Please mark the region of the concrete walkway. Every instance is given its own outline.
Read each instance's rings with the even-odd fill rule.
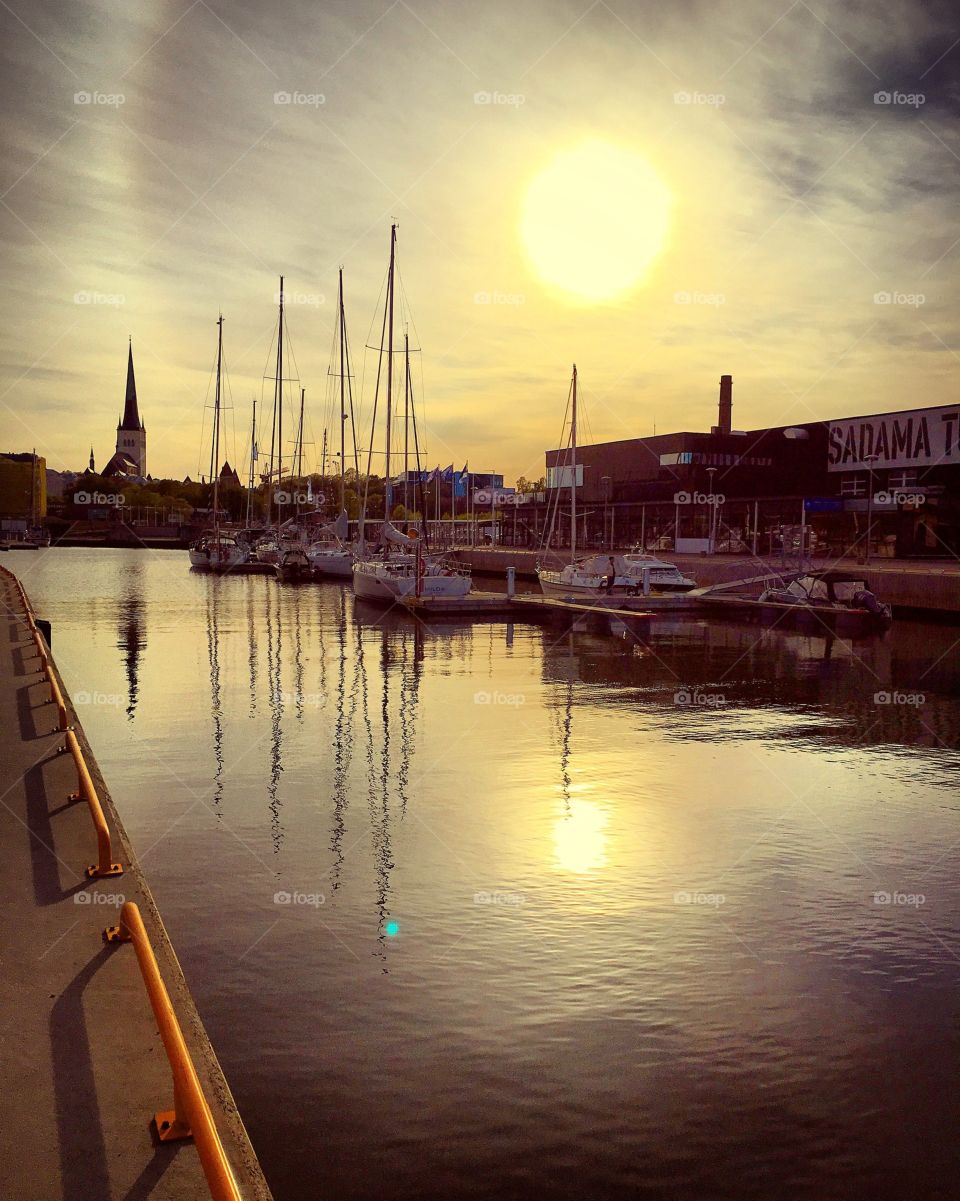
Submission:
[[[37,655],[12,580],[0,572],[0,957],[0,1196],[15,1201],[199,1201],[210,1196],[193,1140],[161,1145],[151,1124],[154,1111],[173,1108],[172,1078],[131,944],[104,945],[102,927],[116,923],[122,898],[138,904],[222,1140],[245,1200],[269,1201],[270,1194],[151,897],[69,700],[68,713],[84,751],[113,835],[113,857],[124,863],[124,875],[88,882],[83,870],[96,860],[96,841],[88,807],[65,800],[78,786],[72,757],[56,753],[63,742]]]

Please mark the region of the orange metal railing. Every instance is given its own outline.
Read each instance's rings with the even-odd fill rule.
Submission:
[[[106,928],[103,939],[108,942],[133,942],[144,983],[166,1052],[173,1077],[174,1110],[155,1113],[154,1120],[161,1141],[193,1137],[213,1201],[241,1201],[241,1195],[226,1155],[153,951],[137,905],[126,901],[121,909],[119,925]]]
[[[86,875],[90,878],[115,876],[123,874],[123,865],[113,861],[110,833],[95,786],[84,758],[83,752],[75,733],[72,729],[67,729],[65,736],[65,748],[72,754],[78,775],[78,792],[70,795],[69,800],[73,801],[86,800],[97,835],[98,849],[98,862],[89,866],[86,870]]]
[[[75,733],[70,727],[66,704],[49,656],[46,642],[38,628],[24,590],[19,580],[7,568],[0,568],[2,572],[13,580],[22,603],[34,644],[42,664],[41,669],[49,685],[51,702],[57,706],[58,722],[54,732],[65,732],[65,745],[59,749],[72,753],[78,776],[78,792],[70,794],[69,801],[86,800],[97,835],[98,849],[98,861],[85,870],[89,878],[123,875],[123,865],[113,860],[110,833],[97,792]]]

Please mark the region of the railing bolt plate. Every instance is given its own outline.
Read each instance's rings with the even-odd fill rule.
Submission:
[[[117,876],[123,874],[124,870],[122,864],[118,863],[112,863],[108,870],[101,870],[97,864],[93,864],[87,867],[86,871],[86,875],[88,879]]]
[[[189,1124],[178,1119],[175,1110],[156,1112],[154,1119],[159,1139],[163,1142],[172,1141],[192,1137],[192,1131]]]

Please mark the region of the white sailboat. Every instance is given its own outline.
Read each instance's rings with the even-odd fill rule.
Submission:
[[[391,523],[393,488],[391,469],[394,332],[394,289],[396,258],[396,224],[391,226],[390,254],[385,309],[387,370],[386,391],[385,481],[384,518],[380,533],[381,550],[378,555],[362,553],[353,564],[353,584],[356,595],[369,600],[389,602],[408,597],[455,598],[464,596],[470,591],[471,581],[469,574],[426,554],[420,538],[415,534],[404,534]],[[409,388],[409,349],[405,352],[405,387]],[[366,514],[366,490],[360,526],[362,537]],[[376,402],[373,412],[374,423],[376,418]],[[371,430],[371,453],[374,439]],[[381,341],[381,354],[385,350]],[[370,475],[368,454],[368,480]],[[405,460],[404,471],[409,468]]]
[[[219,493],[220,471],[219,450],[221,406],[222,360],[222,334],[223,318],[221,314],[218,318],[218,339],[214,413],[211,455],[211,473],[213,477],[213,509],[214,525],[212,530],[205,531],[189,548],[189,560],[192,567],[215,572],[226,572],[248,561],[248,549],[232,534],[221,529],[219,518]]]
[[[680,572],[676,566],[642,553],[612,554],[594,554],[577,559],[577,369],[574,363],[571,382],[570,489],[571,519],[570,546],[570,563],[559,570],[537,567],[537,575],[544,596],[558,599],[599,599],[618,596],[648,596],[660,593],[684,593],[696,588],[696,581]]]

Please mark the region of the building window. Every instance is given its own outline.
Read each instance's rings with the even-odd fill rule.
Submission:
[[[917,473],[916,469],[906,469],[896,472],[891,472],[888,477],[888,487],[892,490],[898,490],[910,488],[917,485]]]
[[[866,497],[868,489],[867,474],[857,473],[842,475],[840,483],[840,496],[854,498]]]

